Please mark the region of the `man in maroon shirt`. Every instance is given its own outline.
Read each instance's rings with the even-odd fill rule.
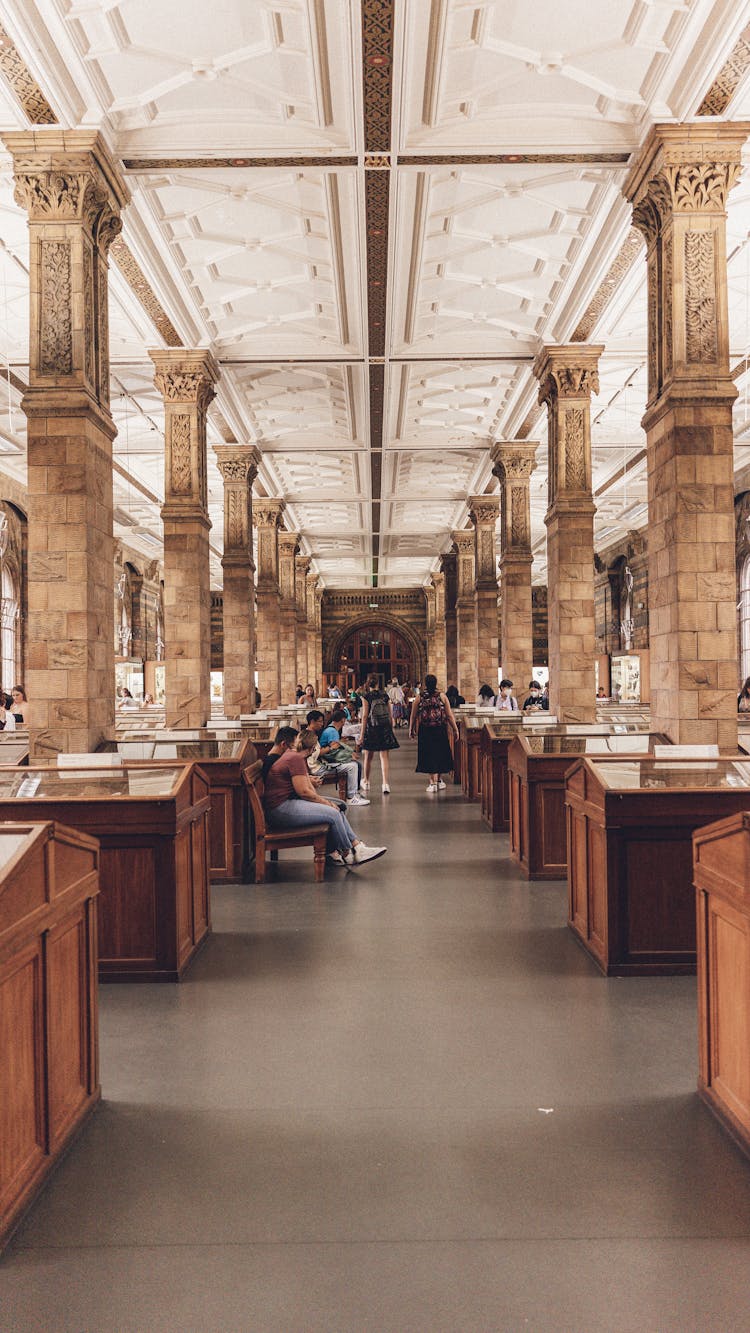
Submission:
[[[269,826],[280,830],[299,828],[321,823],[329,824],[328,843],[328,859],[334,864],[358,865],[382,856],[387,851],[387,847],[369,847],[359,840],[344,815],[333,802],[320,794],[313,783],[307,765],[307,756],[317,743],[317,735],[310,729],[301,732],[293,747],[279,758],[269,772],[265,788],[264,807]]]

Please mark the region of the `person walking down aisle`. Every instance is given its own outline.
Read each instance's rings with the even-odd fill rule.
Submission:
[[[442,774],[453,770],[453,757],[448,739],[448,726],[452,730],[454,740],[458,740],[458,730],[447,695],[437,690],[437,677],[433,674],[427,674],[424,689],[413,701],[408,734],[413,737],[416,731],[418,742],[418,759],[415,772],[429,774],[430,781],[426,789],[428,793],[446,789]]]
[[[278,829],[294,829],[322,823],[329,824],[327,845],[329,862],[338,865],[359,865],[382,856],[387,851],[386,847],[369,847],[358,838],[345,816],[334,802],[327,799],[317,791],[307,767],[307,755],[317,744],[318,738],[313,730],[304,730],[298,737],[293,748],[278,758],[268,774],[264,795],[264,807],[269,826]]]
[[[361,788],[366,794],[370,787],[370,775],[374,753],[379,752],[382,778],[382,794],[390,794],[389,775],[389,752],[400,747],[394,734],[392,708],[387,694],[380,688],[377,676],[372,675],[368,678],[362,713],[360,740],[360,748],[364,753],[364,771]]]

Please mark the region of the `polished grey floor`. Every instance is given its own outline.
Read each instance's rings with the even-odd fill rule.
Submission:
[[[105,988],[101,991],[103,1104],[0,1261],[0,1331],[273,1331],[602,1330],[750,1330],[750,1167],[696,1098],[695,984],[693,978],[603,980],[565,928],[565,884],[528,884],[513,872],[504,836],[492,835],[457,789],[428,797],[407,741],[394,762],[393,793],[356,812],[356,826],[370,842],[387,841],[389,855],[353,873],[330,869],[325,885],[315,886],[308,852],[288,855],[268,885],[215,888],[214,935],[183,985]]]

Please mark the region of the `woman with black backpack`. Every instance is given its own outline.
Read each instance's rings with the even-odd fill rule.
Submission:
[[[445,790],[446,785],[442,778],[442,774],[453,770],[453,756],[448,738],[448,726],[453,731],[454,739],[458,740],[458,730],[447,695],[438,691],[436,675],[428,674],[425,679],[425,686],[412,703],[409,734],[413,736],[416,729],[418,740],[418,760],[415,772],[429,774],[430,781],[426,789],[428,793]]]
[[[376,675],[371,675],[367,681],[367,690],[365,694],[361,721],[360,748],[364,753],[364,769],[360,790],[367,794],[370,789],[370,774],[374,752],[379,753],[382,777],[382,794],[390,794],[389,775],[389,752],[400,747],[394,733],[391,703],[385,691],[381,689]]]

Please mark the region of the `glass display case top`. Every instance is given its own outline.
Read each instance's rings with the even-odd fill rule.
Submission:
[[[164,797],[172,794],[185,768],[142,768],[88,769],[82,767],[67,769],[44,769],[28,768],[0,771],[0,800],[18,799],[80,800],[93,800],[129,797]]]
[[[530,753],[540,755],[564,754],[568,755],[645,754],[652,753],[655,745],[668,743],[667,738],[658,733],[635,732],[628,734],[619,734],[612,731],[605,734],[594,734],[570,727],[533,735],[524,733],[524,744]]]
[[[603,759],[593,760],[597,778],[610,792],[634,791],[725,790],[750,789],[750,761],[720,758],[707,760],[673,759],[643,759],[636,761],[607,762]]]
[[[238,734],[235,738],[227,737],[196,740],[177,741],[158,738],[123,740],[107,743],[106,749],[112,752],[116,752],[125,760],[177,760],[181,761],[215,759],[235,759],[239,757],[245,744],[245,738]]]

